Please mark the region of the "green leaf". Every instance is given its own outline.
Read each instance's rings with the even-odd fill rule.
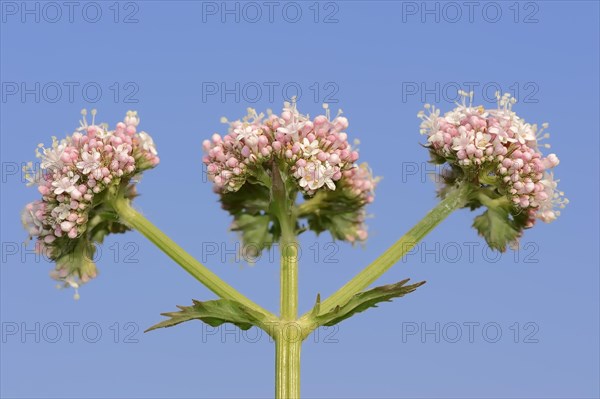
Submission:
[[[363,199],[352,192],[350,188],[340,183],[335,191],[327,190],[323,190],[318,192],[312,197],[305,196],[305,201],[300,207],[299,217],[306,218],[309,228],[317,234],[319,234],[325,231],[329,231],[333,238],[344,241],[348,239],[348,233],[356,230],[356,226],[361,224],[364,217],[361,212],[365,205]]]
[[[225,193],[221,197],[222,205],[223,209],[227,210],[232,215],[243,213],[256,214],[261,212],[265,212],[269,209],[270,199],[270,193],[269,189],[259,184],[246,183],[238,191]]]
[[[227,210],[234,218],[231,229],[240,232],[243,245],[244,245],[244,255],[251,258],[258,256],[263,249],[271,247],[273,243],[278,241],[280,234],[279,224],[274,216],[269,213],[270,201],[270,193],[269,189],[259,184],[254,184],[247,182],[237,191],[224,194],[221,197],[222,205],[223,209]]]
[[[509,244],[516,242],[521,235],[525,224],[527,220],[527,215],[522,212],[518,214],[512,212],[505,207],[489,207],[488,210],[474,219],[473,226],[486,241],[490,247],[499,251],[504,252]]]
[[[371,307],[376,307],[379,302],[389,302],[394,298],[401,297],[416,290],[420,286],[426,283],[424,281],[410,285],[405,285],[410,279],[406,279],[397,283],[378,287],[355,295],[345,304],[320,314],[320,296],[317,297],[317,302],[312,312],[313,318],[320,326],[332,326],[352,316],[357,313],[362,312]]]
[[[270,215],[259,215],[241,214],[236,216],[230,230],[235,231],[240,231],[244,245],[244,251],[243,253],[245,257],[258,257],[262,250],[271,246],[274,241],[274,235],[272,232],[271,219]]]
[[[192,320],[200,320],[213,327],[217,327],[225,323],[231,323],[243,330],[247,330],[253,326],[257,326],[264,329],[266,325],[266,319],[264,315],[245,306],[233,300],[225,299],[218,299],[204,302],[193,300],[193,306],[177,306],[181,311],[174,312],[162,313],[161,315],[170,318],[149,328],[144,332],[166,327],[171,327],[184,322]]]

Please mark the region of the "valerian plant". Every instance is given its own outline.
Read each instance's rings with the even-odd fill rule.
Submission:
[[[96,275],[96,267],[91,260],[94,248],[107,234],[138,230],[194,277],[217,295],[218,299],[206,301],[193,300],[190,306],[180,306],[178,311],[162,314],[168,318],[148,330],[169,327],[191,320],[200,320],[212,326],[231,323],[242,329],[261,328],[274,338],[276,349],[276,371],[275,394],[278,398],[297,398],[300,394],[300,353],[303,340],[318,326],[331,326],[380,303],[411,293],[424,283],[408,284],[408,280],[375,288],[367,289],[453,211],[463,208],[486,210],[474,219],[473,226],[492,248],[504,252],[508,246],[516,247],[525,229],[533,227],[537,219],[552,222],[568,202],[550,171],[559,161],[555,154],[544,156],[540,150],[549,146],[540,142],[549,134],[526,122],[512,111],[513,97],[498,95],[498,108],[490,109],[472,105],[472,93],[461,92],[464,101],[442,117],[439,110],[426,104],[427,113],[420,112],[422,134],[427,135],[426,147],[434,164],[447,164],[438,193],[441,201],[419,222],[380,256],[324,301],[318,295],[314,307],[302,315],[298,315],[298,236],[308,230],[318,234],[327,231],[336,239],[354,243],[367,240],[366,206],[374,200],[374,191],[378,182],[367,165],[358,163],[359,153],[348,141],[348,121],[340,112],[332,119],[329,110],[313,119],[298,112],[296,102],[286,103],[281,114],[259,114],[251,108],[243,119],[230,122],[223,118],[229,129],[224,136],[216,134],[202,144],[206,169],[223,208],[233,216],[232,230],[238,231],[244,244],[257,253],[278,243],[281,257],[279,315],[266,310],[233,288],[186,252],[132,207],[132,201],[136,195],[135,185],[144,171],[157,165],[159,161],[152,138],[146,132],[138,132],[139,117],[132,111],[112,131],[104,124],[86,123],[85,112],[81,125],[71,136],[59,141],[54,137],[51,147],[36,150],[42,168],[29,167],[28,180],[37,186],[42,198],[25,206],[22,218],[29,235],[36,238],[36,249],[47,253],[57,264],[51,276],[76,290]]]

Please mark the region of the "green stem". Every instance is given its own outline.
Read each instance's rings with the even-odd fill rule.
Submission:
[[[445,198],[435,207],[420,221],[381,255],[336,292],[322,302],[320,308],[324,311],[329,311],[337,306],[341,306],[345,304],[355,295],[359,293],[368,287],[413,248],[435,227],[455,210],[464,206],[466,202],[468,193],[468,187],[464,186],[455,189],[447,194]],[[300,318],[300,325],[310,325],[310,311]]]
[[[293,229],[289,224],[280,222],[282,230],[282,236],[280,242],[280,264],[281,268],[280,277],[281,293],[280,297],[281,319],[288,321],[295,320],[297,316],[298,294],[298,246]]]
[[[295,399],[300,398],[300,356],[302,341],[295,328],[290,328],[283,326],[275,339],[276,349],[276,388],[275,397],[278,399]]]
[[[199,262],[160,230],[130,205],[130,201],[125,199],[117,199],[113,201],[113,206],[119,217],[122,222],[132,228],[137,230],[200,282],[217,295],[222,298],[236,301],[255,311],[262,313],[270,320],[276,320],[276,316],[252,301],[221,279],[215,274]]]
[[[296,238],[296,223],[295,216],[292,210],[293,204],[284,180],[277,165],[273,165],[272,174],[272,213],[277,217],[281,231],[281,238],[279,243],[281,260],[280,281],[281,290],[280,295],[281,321],[278,331],[275,336],[276,346],[276,398],[300,398],[300,355],[302,339],[302,332],[298,330],[296,321],[298,304],[298,244]]]

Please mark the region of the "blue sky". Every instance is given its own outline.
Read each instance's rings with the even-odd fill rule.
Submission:
[[[349,137],[360,139],[361,160],[368,161],[375,173],[383,177],[369,211],[370,238],[363,248],[335,242],[328,236],[303,235],[300,271],[300,310],[309,310],[317,293],[330,294],[388,247],[435,205],[434,184],[426,178],[428,154],[420,146],[416,114],[427,101],[449,110],[458,87],[475,91],[475,102],[492,106],[494,90],[509,91],[521,100],[514,109],[530,122],[550,122],[552,149],[562,161],[554,172],[571,202],[558,221],[525,232],[520,252],[493,254],[470,226],[475,215],[464,209],[454,213],[405,259],[380,278],[381,285],[407,278],[429,281],[415,293],[362,314],[310,338],[303,348],[302,391],[305,397],[450,397],[588,398],[599,397],[599,160],[599,4],[592,1],[466,2],[220,2],[168,1],[43,3],[2,1],[0,33],[2,91],[0,129],[2,166],[1,203],[1,396],[6,397],[104,398],[113,397],[271,397],[273,391],[274,345],[255,329],[243,334],[232,328],[214,330],[196,322],[146,334],[141,331],[160,320],[159,313],[214,296],[136,232],[107,239],[98,261],[100,276],[81,290],[81,301],[74,302],[70,291],[57,291],[47,273],[53,266],[24,249],[19,213],[24,204],[36,198],[36,190],[26,188],[18,171],[22,163],[33,159],[36,144],[73,132],[83,108],[98,108],[100,120],[115,124],[129,108],[139,110],[142,128],[154,136],[162,164],[144,176],[135,205],[159,227],[226,280],[265,307],[275,310],[278,305],[278,263],[267,253],[253,266],[234,257],[236,237],[202,173],[201,142],[212,133],[225,131],[219,117],[240,118],[247,107],[280,109],[285,96],[298,95],[300,111],[316,115],[324,101],[343,109],[350,122]]]

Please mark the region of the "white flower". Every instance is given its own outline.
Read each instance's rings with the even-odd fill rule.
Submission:
[[[52,137],[53,142],[51,148],[43,148],[43,152],[36,151],[36,156],[41,159],[40,165],[42,169],[61,169],[64,164],[61,158],[63,154],[66,147],[66,142],[63,140],[59,143],[56,138],[57,137]],[[38,147],[42,147],[41,143]]]
[[[140,118],[138,116],[136,111],[128,111],[124,119],[124,123],[129,126],[129,125],[138,126],[140,122]]]
[[[466,150],[468,146],[472,143],[472,140],[473,136],[471,135],[463,129],[461,129],[461,135],[458,137],[453,138],[453,145],[452,149],[456,151],[465,150]]]
[[[34,168],[33,162],[28,162],[23,168],[24,176],[27,182],[27,186],[40,185],[44,179],[44,174],[41,168]]]
[[[557,209],[563,209],[569,203],[568,199],[564,197],[564,192],[558,190],[557,187],[558,180],[554,180],[553,173],[545,173],[544,177],[540,182],[544,187],[544,192],[546,195],[546,199],[542,201],[539,201],[539,207],[536,216],[538,218],[544,222],[549,223],[555,220],[560,215],[560,211]]]
[[[453,110],[453,111],[448,112],[444,115],[444,119],[449,123],[455,126],[460,126],[461,121],[464,117],[463,113],[457,110]]]
[[[258,129],[256,126],[250,125],[245,125],[247,126],[242,126],[234,129],[234,133],[238,134],[237,135],[236,138],[239,142],[243,139],[247,140],[250,139],[250,140],[257,139],[258,133]]]
[[[511,142],[515,142],[516,140],[512,138],[509,137],[508,133],[502,126],[498,125],[494,125],[494,126],[489,127],[487,131],[492,134],[495,134],[498,138],[498,140],[502,143]]]
[[[99,161],[101,154],[94,149],[93,149],[91,153],[85,151],[81,153],[82,161],[78,162],[76,165],[78,169],[82,170],[83,174],[87,174],[95,171],[101,166]]]
[[[306,138],[304,138],[302,143],[300,145],[302,150],[305,157],[309,158],[316,155],[320,152],[318,140],[314,139],[312,143]]]
[[[335,168],[331,166],[328,162],[325,162],[325,164],[323,172],[323,180],[326,185],[333,191],[336,189],[335,183],[334,183],[332,178],[335,173],[336,173]]]
[[[54,193],[57,195],[64,193],[64,192],[69,193],[76,189],[75,184],[79,180],[79,175],[72,176],[71,172],[71,177],[67,176],[62,177],[60,180],[52,182],[52,186],[55,187]]]
[[[291,103],[286,102],[284,106],[284,110],[282,114],[282,118],[280,119],[281,127],[277,128],[277,132],[286,135],[290,135],[294,142],[299,141],[299,134],[303,129],[305,125],[308,120],[307,116],[301,114],[297,111],[296,104],[296,99],[294,98]]]
[[[430,135],[428,139],[428,142],[439,145],[439,146],[443,146],[445,142],[444,139],[443,131],[440,130],[435,133]]]
[[[303,188],[313,191],[321,187],[325,184],[325,167],[318,161],[312,161],[305,164],[307,166],[299,167],[296,173],[297,177],[300,177],[299,185]]]
[[[290,135],[294,141],[298,141],[299,139],[299,132],[304,128],[305,122],[300,122],[296,120],[292,120],[292,121],[284,126],[278,128],[276,132],[286,135]]]
[[[65,219],[69,216],[71,210],[69,205],[65,203],[61,203],[53,209],[52,209],[51,213],[54,218],[59,222],[64,220]]]
[[[27,204],[26,208],[22,211],[21,218],[22,223],[25,228],[30,236],[38,235],[44,230],[42,222],[35,216],[35,212],[39,206],[39,203]]]
[[[530,124],[517,119],[513,123],[510,129],[514,136],[519,142],[519,143],[523,144],[527,141],[536,141],[536,136],[535,131]]]
[[[420,134],[431,134],[431,132],[437,132],[439,129],[439,120],[440,110],[429,104],[425,104],[425,109],[431,112],[426,115],[424,111],[420,111],[417,115],[422,121],[420,125]]]
[[[129,160],[132,149],[130,145],[123,143],[125,144],[121,144],[116,147],[113,146],[114,150],[113,160],[117,160],[117,161],[125,163]]]
[[[140,132],[139,134],[139,138],[140,144],[143,149],[143,150],[148,151],[153,155],[157,155],[157,151],[155,145],[151,136],[145,132]]]
[[[490,140],[491,142],[491,135],[489,134],[484,133],[480,132],[477,132],[475,138],[475,146],[479,149],[485,149],[491,145]]]
[[[106,127],[101,125],[102,126],[96,126],[96,136],[101,139],[103,140],[113,135],[113,131],[109,131]]]

